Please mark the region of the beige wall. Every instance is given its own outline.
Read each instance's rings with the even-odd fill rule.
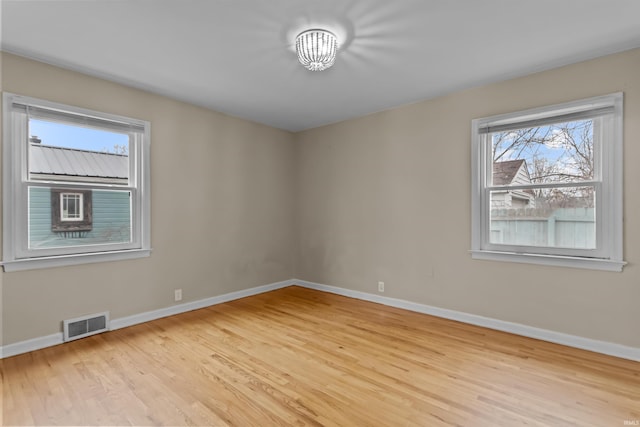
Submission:
[[[2,87],[5,91],[151,121],[151,202],[152,206],[151,241],[153,252],[150,258],[2,274],[4,345],[61,331],[61,320],[110,309],[113,319],[173,305],[174,288],[182,288],[185,302],[289,279],[293,276],[293,169],[293,134],[238,119],[148,93],[3,53]]]
[[[4,290],[3,292],[4,286],[3,282],[4,280],[4,274],[0,268],[0,346],[4,345],[3,344],[4,329],[3,324]],[[0,94],[3,90],[3,56],[0,51]],[[2,194],[2,149],[0,149],[0,194]],[[1,220],[0,223],[0,241],[2,241],[2,231]],[[2,112],[2,103],[0,103],[0,117]],[[2,120],[0,120],[0,130],[2,129]],[[2,197],[0,197],[0,206],[2,206]],[[2,218],[2,209],[0,209],[0,218]],[[2,244],[0,243],[0,253],[2,252]],[[2,138],[2,133],[0,132],[0,138]],[[1,139],[0,141],[0,147],[2,147]]]
[[[387,282],[384,295],[619,344],[640,347],[638,304],[640,300],[640,194],[635,188],[640,179],[638,136],[640,132],[640,49],[480,88],[293,135],[112,83],[6,54],[2,55],[2,90],[142,119],[152,122],[152,256],[146,259],[0,274],[5,344],[59,332],[62,319],[109,309],[114,319],[173,305],[173,288],[183,288],[185,302],[296,277],[302,279],[376,294],[378,279]],[[625,91],[625,258],[629,263],[623,274],[470,260],[470,121],[474,118],[614,92]]]
[[[464,91],[436,99],[297,134],[297,224],[298,242],[296,278],[376,294],[378,280],[385,281],[387,296],[640,348],[640,271],[637,266],[640,261],[640,169],[637,165],[640,157],[640,49],[500,83]],[[624,254],[629,264],[622,273],[616,273],[472,260],[470,254],[470,125],[471,119],[610,93],[625,92],[625,172],[625,235]]]

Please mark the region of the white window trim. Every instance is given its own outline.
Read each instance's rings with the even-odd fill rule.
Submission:
[[[150,122],[119,116],[5,92],[3,96],[3,260],[1,264],[6,272],[63,266],[146,257],[151,253],[150,236]],[[56,254],[49,251],[42,251],[42,256],[26,256],[20,248],[24,246],[24,240],[27,233],[26,222],[18,217],[26,214],[24,191],[15,191],[18,187],[22,188],[27,176],[23,161],[26,157],[26,144],[15,144],[15,139],[26,141],[27,136],[21,126],[17,124],[12,105],[16,103],[79,117],[88,121],[111,122],[118,126],[126,124],[143,129],[141,138],[136,138],[130,154],[136,157],[130,176],[136,180],[132,206],[132,244],[127,247],[115,244],[93,245],[90,250],[80,248],[78,253],[66,254]]]
[[[59,194],[60,198],[60,221],[67,222],[80,222],[84,220],[84,195],[81,193],[67,192],[63,192]],[[64,206],[64,199],[69,196],[75,196],[73,197],[79,204],[79,216],[70,218],[67,212],[65,215]]]
[[[473,259],[514,262],[621,272],[626,263],[623,258],[623,93],[612,94],[544,107],[472,120],[471,138],[472,182],[471,218],[472,234],[470,251]],[[526,246],[523,252],[495,250],[496,245],[488,244],[489,234],[488,202],[482,197],[486,180],[487,158],[486,147],[479,129],[489,126],[496,126],[563,115],[595,110],[612,106],[614,110],[611,131],[612,140],[603,145],[601,159],[602,180],[606,199],[602,201],[602,218],[597,221],[600,226],[599,235],[604,237],[607,256],[599,258],[573,255],[526,253]]]

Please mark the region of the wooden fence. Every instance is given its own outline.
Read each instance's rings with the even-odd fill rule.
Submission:
[[[528,208],[530,209],[491,209],[491,243],[518,245],[560,247],[567,248],[594,249],[596,244],[595,208],[576,208],[542,209]]]

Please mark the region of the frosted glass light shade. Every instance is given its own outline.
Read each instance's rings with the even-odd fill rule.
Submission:
[[[296,39],[296,50],[300,63],[309,70],[314,71],[321,71],[330,67],[334,64],[337,52],[337,39],[335,35],[329,31],[318,29],[314,29],[301,32]]]

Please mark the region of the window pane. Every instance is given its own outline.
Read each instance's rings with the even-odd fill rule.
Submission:
[[[512,185],[581,182],[594,179],[593,126],[596,119],[591,119],[492,133],[491,136],[493,159],[492,186]]]
[[[127,185],[129,176],[129,135],[70,124],[33,119],[29,119],[29,178],[33,180],[79,181],[87,183],[103,183]]]
[[[591,186],[545,189],[537,189],[533,191],[491,191],[490,243],[497,244],[582,249],[596,249],[595,189]]]
[[[29,187],[29,210],[28,214],[29,236],[29,249],[76,246],[117,243],[131,243],[131,191],[103,190],[91,190],[91,213],[83,212],[84,216],[91,216],[92,223],[88,230],[82,227],[65,229],[59,229],[53,226],[51,187]],[[69,211],[71,214],[80,213],[81,207],[79,199],[70,197],[68,206],[78,203]]]
[[[61,193],[62,201],[62,211],[61,220],[82,220],[81,204],[82,202],[81,198],[81,194]]]

